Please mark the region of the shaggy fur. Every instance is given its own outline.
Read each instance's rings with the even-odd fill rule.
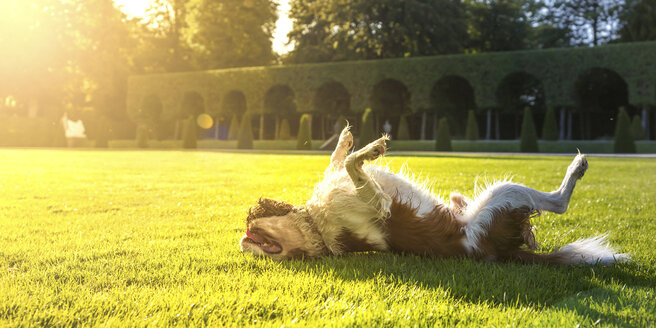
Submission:
[[[425,185],[419,184],[407,173],[392,173],[388,169],[376,166],[363,166],[364,162],[373,160],[385,153],[386,136],[349,155],[349,151],[353,144],[353,138],[347,127],[343,132],[322,181],[315,186],[312,197],[303,208],[268,199],[262,199],[249,212],[247,219],[247,235],[242,238],[240,244],[244,252],[279,259],[309,258],[363,251],[388,251],[434,257],[468,257],[483,260],[509,261],[513,260],[530,263],[569,264],[610,264],[630,259],[627,254],[619,254],[607,244],[605,235],[576,241],[550,253],[538,253],[530,219],[542,211],[565,213],[577,180],[582,178],[589,165],[584,155],[578,154],[568,168],[561,186],[553,192],[542,192],[508,181],[497,182],[480,191],[472,201],[459,194],[451,194],[449,205],[434,196]]]

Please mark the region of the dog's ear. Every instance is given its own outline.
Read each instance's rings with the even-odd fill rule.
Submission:
[[[251,220],[263,217],[280,216],[286,215],[291,212],[294,208],[294,206],[288,203],[283,202],[265,198],[260,198],[257,205],[250,208],[248,213],[247,222],[251,221]]]

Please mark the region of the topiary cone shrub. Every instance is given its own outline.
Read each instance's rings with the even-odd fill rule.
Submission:
[[[435,150],[438,151],[452,151],[450,132],[449,126],[447,118],[442,118],[439,122],[438,129],[436,137]]]
[[[228,140],[237,140],[239,133],[240,126],[238,117],[236,114],[232,116],[231,122],[229,127],[228,136]]]
[[[289,122],[287,119],[283,119],[281,123],[280,128],[278,139],[281,140],[289,140],[291,139],[291,135]]]
[[[634,140],[641,140],[645,139],[646,135],[642,125],[642,120],[639,115],[635,115],[633,118],[632,123],[632,133]]]
[[[558,139],[558,128],[554,110],[553,107],[549,107],[546,112],[542,132],[542,139],[549,141],[554,141]]]
[[[253,149],[253,133],[251,123],[250,114],[244,114],[241,121],[238,137],[237,148],[240,149]]]
[[[197,139],[198,135],[197,128],[196,115],[192,115],[185,120],[183,131],[183,148],[188,149],[193,149],[197,148]]]
[[[148,148],[149,146],[148,142],[149,138],[150,129],[149,128],[146,124],[138,124],[136,134],[136,144],[138,148]]]
[[[312,146],[310,134],[310,118],[308,114],[301,115],[299,130],[297,138],[297,150],[310,150]]]
[[[479,139],[479,129],[475,114],[473,110],[468,111],[468,118],[467,122],[465,136],[466,134],[466,139],[469,140],[474,141]]]
[[[401,140],[410,140],[410,134],[407,121],[406,116],[401,116],[399,124],[398,132],[396,138],[396,139]]]
[[[617,122],[615,129],[614,148],[614,153],[636,153],[636,148],[635,144],[631,130],[631,126],[630,119],[628,115],[622,106],[619,110]]]
[[[527,106],[524,111],[524,115],[521,129],[520,144],[520,152],[539,152],[537,140],[538,140],[535,126],[532,115],[531,109]]]
[[[371,108],[367,108],[363,115],[359,138],[358,142],[360,147],[361,147],[377,139],[375,131],[375,124],[373,114]]]

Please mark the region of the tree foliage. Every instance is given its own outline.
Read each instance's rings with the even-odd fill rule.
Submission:
[[[656,40],[656,0],[628,0],[622,11],[620,23],[622,25],[619,32],[621,41],[627,42],[646,41],[651,41]]]
[[[467,22],[468,22],[470,43],[468,49],[472,52],[505,51],[524,49],[528,47],[529,43],[529,35],[531,26],[526,12],[522,6],[523,1],[509,0],[494,0],[490,1],[476,0],[467,0],[468,9]]]
[[[245,114],[242,118],[241,121],[238,138],[237,147],[239,149],[253,149],[253,134],[251,118],[249,114]]]
[[[275,59],[272,48],[271,39],[277,18],[276,10],[277,6],[273,0],[252,0],[242,1],[220,0],[189,0],[187,21],[189,25],[186,38],[196,56],[200,66],[205,69],[268,65],[272,63]]]
[[[456,0],[413,0],[409,1],[387,0],[329,0],[325,1],[303,0],[296,0],[291,3],[290,18],[294,20],[294,26],[289,35],[290,41],[295,43],[295,47],[286,61],[293,63],[367,59],[395,58],[400,57],[454,53],[462,52],[467,38],[463,4]]]

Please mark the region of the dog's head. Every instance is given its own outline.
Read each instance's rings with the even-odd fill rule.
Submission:
[[[269,199],[260,199],[257,205],[250,209],[247,219],[246,235],[241,238],[240,245],[243,253],[251,253],[258,256],[266,256],[278,260],[318,256],[317,243],[318,233],[312,230],[309,214],[304,210],[297,208],[290,204]]]

